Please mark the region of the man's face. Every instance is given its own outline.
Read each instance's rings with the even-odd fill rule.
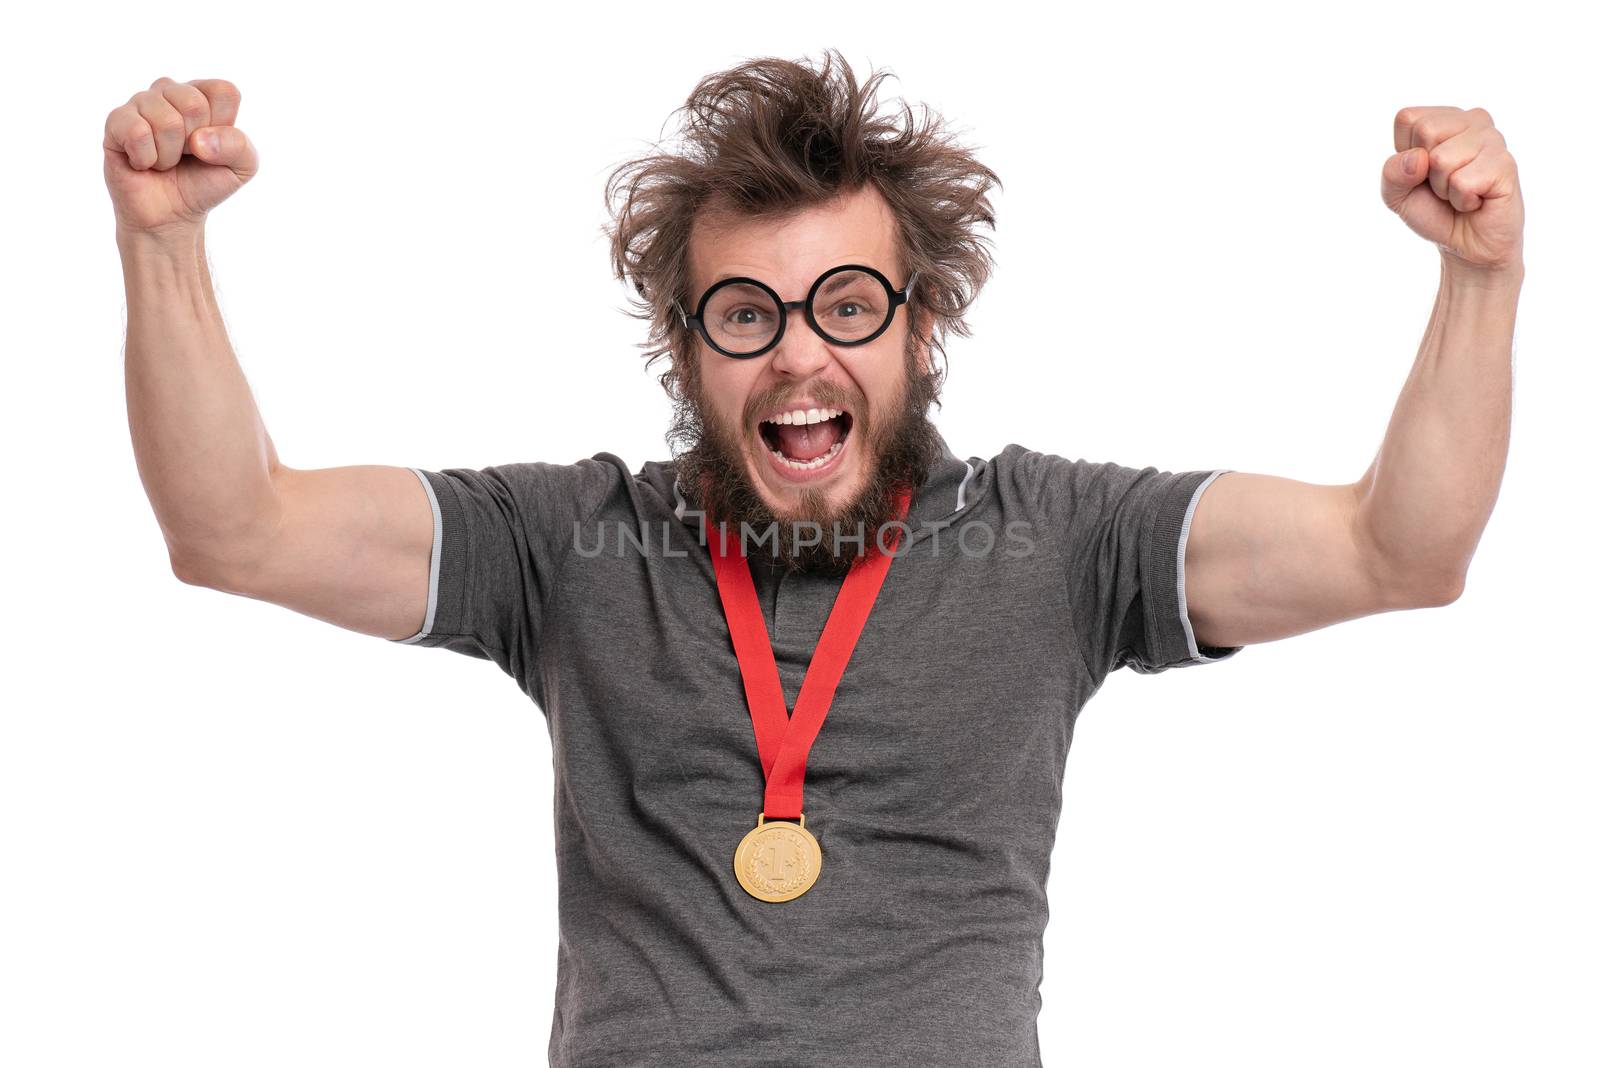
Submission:
[[[780,552],[791,568],[838,572],[850,561],[836,558],[831,537],[815,550],[791,545],[787,528],[804,519],[852,535],[860,522],[870,536],[891,517],[895,486],[920,483],[937,451],[935,432],[925,413],[933,398],[925,346],[916,344],[907,316],[909,305],[898,308],[889,329],[866,345],[834,345],[811,330],[801,311],[792,312],[781,342],[764,355],[749,359],[730,359],[696,337],[677,425],[696,443],[679,461],[679,469],[703,485],[700,499],[718,519],[756,524],[780,521]],[[879,193],[871,186],[778,222],[721,219],[697,222],[688,250],[692,304],[721,277],[737,275],[761,279],[785,300],[803,300],[819,275],[841,264],[867,264],[884,274],[898,291],[907,282],[896,251],[893,215]],[[779,427],[780,414],[812,409],[842,409],[842,415],[823,424]],[[800,469],[792,462],[820,454],[823,458]],[[856,547],[843,545],[848,558]]]

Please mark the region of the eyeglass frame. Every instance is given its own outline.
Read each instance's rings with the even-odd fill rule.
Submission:
[[[786,331],[790,311],[799,308],[804,310],[804,316],[812,331],[830,344],[853,347],[869,343],[887,331],[893,323],[897,308],[909,302],[911,291],[919,272],[913,272],[902,289],[896,290],[886,276],[872,267],[859,264],[843,264],[828,270],[815,281],[804,300],[785,301],[769,286],[757,279],[746,277],[729,277],[714,284],[701,296],[695,316],[687,316],[675,297],[672,302],[684,327],[699,334],[715,351],[730,359],[752,359],[765,355],[780,343]],[[875,278],[889,295],[889,309],[881,326],[867,337],[850,341],[835,339],[822,331],[814,316],[813,299],[827,279],[836,274],[848,270],[861,271]],[[777,332],[770,342],[759,350],[748,353],[729,353],[712,340],[703,322],[704,313],[712,296],[720,289],[733,284],[752,284],[771,297],[773,305],[781,309]]]

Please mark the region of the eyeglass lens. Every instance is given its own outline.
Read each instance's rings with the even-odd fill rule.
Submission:
[[[876,278],[862,271],[843,271],[828,277],[814,295],[813,312],[818,326],[830,340],[848,343],[866,338],[883,326],[891,311],[889,290]],[[719,288],[708,300],[702,322],[716,345],[732,353],[757,352],[773,340],[785,311],[774,303],[770,294],[747,283],[733,283]]]

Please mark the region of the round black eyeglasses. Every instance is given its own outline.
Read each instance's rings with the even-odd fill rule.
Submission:
[[[885,275],[866,265],[846,264],[831,268],[814,282],[805,300],[786,302],[768,285],[754,278],[736,277],[720,280],[702,295],[695,315],[687,316],[676,299],[672,303],[685,327],[698,333],[714,350],[733,359],[751,359],[765,354],[783,340],[790,311],[801,308],[811,329],[829,343],[853,347],[871,342],[890,327],[896,308],[907,303],[918,273],[914,272],[903,289],[896,291]]]

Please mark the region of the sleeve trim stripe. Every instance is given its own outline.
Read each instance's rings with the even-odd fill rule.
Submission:
[[[1198,485],[1191,497],[1183,519],[1177,546],[1177,590],[1180,618],[1185,636],[1189,657],[1200,662],[1213,662],[1227,657],[1208,657],[1201,654],[1195,639],[1188,611],[1185,587],[1185,574],[1184,567],[1187,542],[1194,514],[1201,496],[1208,487],[1220,474],[1227,473],[1229,468],[1214,471]]]
[[[418,477],[427,495],[432,513],[433,523],[433,537],[430,560],[429,583],[425,618],[421,630],[410,638],[393,640],[400,644],[414,643],[427,636],[432,630],[435,621],[438,599],[440,564],[442,541],[442,515],[436,495],[429,481],[422,470],[412,467],[411,471]]]

